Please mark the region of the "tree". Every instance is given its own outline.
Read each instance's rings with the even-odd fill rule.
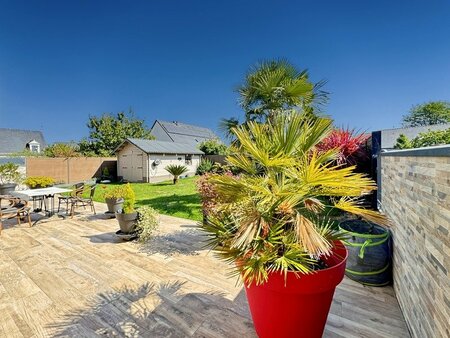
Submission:
[[[165,169],[168,172],[173,176],[173,184],[176,184],[178,180],[179,176],[180,176],[189,170],[188,169],[187,167],[183,165],[178,165],[173,164],[166,166]]]
[[[286,60],[272,60],[265,61],[251,68],[244,81],[237,91],[240,97],[239,102],[245,114],[245,119],[244,124],[249,121],[255,121],[262,122],[272,119],[277,115],[282,113],[287,109],[294,107],[299,107],[306,111],[311,112],[319,107],[327,101],[328,94],[320,89],[325,83],[323,80],[315,84],[310,81],[307,70],[300,70]],[[232,135],[231,130],[240,124],[236,118],[230,118],[221,120],[221,128],[227,136]]]
[[[75,157],[80,156],[79,150],[77,145],[62,143],[55,143],[50,146],[47,147],[44,151],[45,156],[50,157]]]
[[[431,125],[435,124],[448,123],[450,122],[450,102],[446,101],[431,101],[429,102],[413,106],[410,110],[409,114],[403,116],[403,127],[411,127]]]
[[[128,113],[120,112],[115,115],[108,113],[103,114],[99,117],[95,116],[90,116],[87,125],[89,129],[89,137],[79,142],[80,150],[84,155],[91,156],[110,156],[113,151],[117,148],[124,139],[129,138],[135,138],[154,139],[149,130],[145,125],[144,120],[136,118],[132,110],[130,109]]]
[[[407,137],[406,135],[402,134],[400,134],[396,141],[396,143],[394,146],[395,149],[405,149],[412,148],[412,146],[411,142]]]
[[[294,111],[278,115],[272,120],[262,124],[254,121],[249,122],[246,126],[234,129],[239,145],[231,151],[228,161],[241,170],[240,176],[226,175],[211,175],[208,180],[217,196],[216,210],[218,215],[209,215],[207,221],[201,226],[208,236],[208,245],[226,261],[234,261],[237,274],[241,275],[248,286],[254,281],[258,284],[265,282],[270,273],[285,274],[289,271],[294,271],[300,274],[312,272],[322,256],[331,254],[334,239],[339,236],[336,224],[330,213],[334,209],[342,210],[380,224],[388,224],[387,220],[376,211],[366,209],[361,206],[363,196],[376,189],[376,183],[363,174],[356,173],[352,167],[341,167],[330,164],[330,160],[336,160],[337,151],[333,149],[320,154],[315,147],[332,132],[332,121],[327,118],[314,118],[307,114]]]
[[[199,144],[199,149],[205,153],[207,155],[225,155],[227,150],[227,146],[218,139],[210,139],[204,141]]]

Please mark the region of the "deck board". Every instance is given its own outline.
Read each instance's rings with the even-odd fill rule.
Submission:
[[[115,219],[107,219],[101,212],[105,210],[103,204],[97,204],[98,216],[80,214],[73,219],[44,221],[29,229],[26,225],[17,226],[11,221],[6,224],[0,238],[0,308],[2,315],[0,323],[0,337],[256,337],[242,285],[236,285],[236,280],[227,278],[230,268],[202,247],[194,222],[167,216],[161,216],[161,227],[151,242],[144,246],[131,242],[123,242],[115,238],[114,233],[118,227]],[[346,278],[337,289],[323,337],[410,337],[391,287],[377,288],[365,287]]]

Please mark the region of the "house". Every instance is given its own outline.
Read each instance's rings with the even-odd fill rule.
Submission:
[[[45,141],[44,137],[41,131],[34,131],[14,129],[0,128],[0,155],[8,155],[21,152],[28,149],[33,152],[40,153],[47,145]]]
[[[198,149],[196,145],[189,143],[183,143],[141,139],[129,138],[122,142],[120,146],[116,148],[118,178],[131,182],[148,182],[153,183],[171,179],[172,177],[165,169],[166,165],[173,164],[184,165],[189,169],[185,176],[193,176],[201,160],[203,152]]]
[[[46,148],[47,144],[41,131],[35,131],[15,129],[0,128],[0,163],[12,162],[24,167],[25,161],[24,157],[11,156],[12,154],[16,154],[28,150],[32,152],[40,153]]]
[[[171,122],[159,120],[156,120],[151,128],[151,133],[155,138],[156,140],[161,141],[181,143],[187,144],[196,145],[201,142],[206,140],[218,138],[213,131],[207,128],[197,126],[183,123],[182,122],[174,121]]]

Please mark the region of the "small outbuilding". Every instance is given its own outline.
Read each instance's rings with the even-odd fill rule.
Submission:
[[[190,144],[131,138],[127,138],[115,151],[117,158],[117,165],[118,177],[129,182],[146,182],[153,183],[171,179],[172,177],[165,169],[166,166],[171,164],[184,165],[189,169],[185,176],[191,176],[195,175],[196,170],[201,161],[201,157],[204,153],[198,149],[195,145]]]

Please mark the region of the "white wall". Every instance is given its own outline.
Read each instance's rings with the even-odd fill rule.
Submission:
[[[150,154],[148,164],[149,162],[149,182],[156,182],[172,178],[172,175],[168,173],[165,169],[165,167],[171,164],[184,165],[188,168],[188,172],[183,175],[190,176],[195,175],[196,170],[201,160],[201,155],[192,155],[192,164],[185,164],[185,154],[178,155],[168,154]],[[159,159],[161,163],[156,166],[151,164],[157,159]]]

